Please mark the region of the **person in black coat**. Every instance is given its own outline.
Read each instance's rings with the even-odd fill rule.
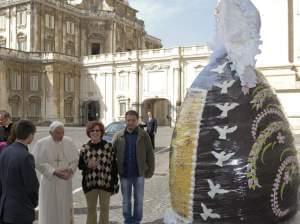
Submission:
[[[148,119],[146,123],[147,131],[148,135],[149,134],[153,148],[154,150],[155,148],[155,135],[157,131],[157,120],[153,117],[151,112],[148,112],[147,115],[148,115]]]
[[[21,120],[16,125],[16,141],[12,144],[6,147],[0,154],[0,224],[32,224],[35,218],[35,214],[34,210],[38,203],[38,195],[39,183],[36,175],[35,168],[34,157],[29,153],[27,145],[32,142],[36,129],[32,122],[25,120]]]

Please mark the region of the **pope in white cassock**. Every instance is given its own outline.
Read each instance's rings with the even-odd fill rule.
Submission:
[[[71,224],[73,221],[73,210],[72,203],[73,205],[72,192],[72,178],[77,168],[79,155],[77,150],[71,138],[64,136],[64,124],[55,120],[50,126],[50,135],[39,140],[34,147],[33,152],[35,159],[37,169],[41,174],[39,198],[39,224]]]

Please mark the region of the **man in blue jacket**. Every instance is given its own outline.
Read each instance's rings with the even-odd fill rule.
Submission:
[[[32,142],[36,129],[32,122],[25,120],[21,120],[16,125],[16,141],[3,150],[0,155],[0,224],[32,224],[34,220],[35,216],[34,210],[38,203],[38,195],[39,183],[36,175],[35,168],[34,157],[29,153],[27,145]]]

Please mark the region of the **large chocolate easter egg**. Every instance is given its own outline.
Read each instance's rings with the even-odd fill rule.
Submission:
[[[207,66],[198,76],[188,91],[177,120],[173,136],[170,157],[170,186],[172,211],[178,223],[243,224],[267,224],[280,223],[291,218],[297,211],[297,194],[299,182],[299,177],[297,155],[289,125],[274,91],[261,74],[257,71],[257,84],[255,88],[242,88],[239,78],[231,68],[231,64],[225,56]]]

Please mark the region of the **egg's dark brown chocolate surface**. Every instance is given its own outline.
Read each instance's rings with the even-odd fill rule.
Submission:
[[[239,78],[231,68],[231,64],[225,56],[208,65],[198,76],[188,91],[178,117],[172,140],[172,144],[170,156],[170,188],[172,209],[177,219],[183,223],[238,224],[273,224],[289,220],[297,211],[299,177],[297,155],[289,125],[274,91],[261,74],[257,72],[257,84],[255,88],[242,88]]]

